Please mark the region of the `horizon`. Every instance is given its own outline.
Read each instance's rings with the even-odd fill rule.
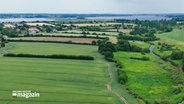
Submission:
[[[55,15],[53,14],[60,15],[74,15],[72,14],[77,15],[165,15],[172,14],[170,15],[174,14],[178,14],[178,15],[182,14],[183,16],[184,12],[178,13],[129,13],[131,14],[125,13],[126,14],[120,13],[41,13],[43,12],[37,13],[33,13],[29,12],[31,13],[27,12],[28,13],[24,12],[26,13],[0,13],[1,14],[48,14]]]

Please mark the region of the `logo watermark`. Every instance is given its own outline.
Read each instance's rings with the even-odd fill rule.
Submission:
[[[12,91],[12,97],[15,98],[21,97],[24,98],[31,98],[40,97],[40,93],[34,92],[27,90],[23,91]]]

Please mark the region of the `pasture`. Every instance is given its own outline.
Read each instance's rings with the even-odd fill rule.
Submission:
[[[154,57],[149,54],[143,55],[140,54],[142,53],[128,52],[118,52],[114,54],[116,59],[122,62],[123,66],[122,70],[123,70],[127,73],[128,77],[128,82],[124,85],[123,86],[129,89],[140,96],[144,99],[152,104],[155,101],[163,100],[164,99],[168,100],[173,104],[178,103],[176,102],[181,101],[182,95],[182,93],[176,95],[172,93],[172,87],[174,84],[172,83],[171,74],[168,70],[178,70],[171,65],[164,62],[159,59],[154,58]],[[148,61],[144,61],[132,59],[129,58],[132,57],[138,57],[136,58],[143,57],[144,56],[148,57],[151,59]]]
[[[178,30],[177,29],[173,30],[174,31],[167,33],[159,34],[155,35],[161,39],[161,41],[175,45],[176,45],[183,48],[184,50],[184,30]]]

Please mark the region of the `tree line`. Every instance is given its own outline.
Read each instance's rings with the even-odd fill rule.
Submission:
[[[83,60],[94,60],[94,57],[90,56],[86,56],[78,55],[80,56],[74,55],[64,55],[60,54],[56,55],[42,55],[28,54],[21,54],[7,53],[8,54],[4,54],[3,56],[8,57],[18,57],[33,58],[45,58],[60,59],[68,59]]]

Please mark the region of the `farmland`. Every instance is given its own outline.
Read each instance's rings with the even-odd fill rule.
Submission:
[[[108,83],[109,79],[107,68],[106,64],[101,63],[102,58],[97,52],[97,46],[76,45],[68,44],[48,43],[16,42],[12,42],[8,43],[6,47],[2,49],[0,49],[1,53],[6,52],[16,53],[37,54],[43,54],[48,55],[52,54],[83,55],[92,55],[96,57],[96,60],[92,61],[73,60],[61,59],[53,59],[21,58],[14,58],[0,57],[1,64],[0,75],[1,84],[0,91],[3,95],[0,99],[3,103],[15,104],[20,103],[25,104],[51,104],[49,103],[58,104],[63,103],[67,104],[82,103],[89,104],[93,103],[98,104],[120,104],[122,103],[119,98],[114,95],[106,89],[106,84]],[[22,98],[12,99],[9,94],[14,90],[28,90],[35,91],[41,94],[41,98],[32,98],[26,99]],[[126,98],[131,100],[131,102],[137,102],[125,91],[121,91],[118,86],[118,83],[113,81],[113,87],[117,90],[122,94],[127,94]],[[11,83],[7,83],[10,79]]]
[[[42,103],[44,104],[48,103],[48,104],[52,103],[57,104],[63,103],[67,104],[76,103],[98,103],[115,104],[119,103],[117,98],[112,95],[111,93],[106,90],[106,86],[103,86],[107,83],[108,79],[106,76],[106,69],[105,71],[106,66],[100,64],[95,62],[67,60],[61,60],[41,59],[37,59],[15,58],[0,58],[1,64],[1,96],[0,100],[4,103],[16,104],[19,103],[38,104]],[[35,91],[40,93],[42,97],[35,99],[12,99],[9,94],[14,90],[28,90]],[[7,83],[10,79],[11,83]]]
[[[176,24],[177,19],[173,20],[148,21],[116,19],[108,21],[109,20],[98,20],[72,19],[62,20],[58,19],[57,21],[46,21],[11,23],[7,23],[12,26],[9,27],[2,23],[0,26],[0,75],[0,91],[3,97],[0,97],[0,101],[6,104],[17,104],[21,103],[26,104],[107,104],[175,104],[183,102],[184,84],[184,76],[183,72],[184,62],[183,31],[180,25]],[[26,99],[17,97],[17,99],[11,98],[11,92],[14,90],[27,90],[36,91],[42,95],[38,98],[32,98]],[[75,58],[81,56],[89,57],[93,60],[84,60],[84,58]]]

